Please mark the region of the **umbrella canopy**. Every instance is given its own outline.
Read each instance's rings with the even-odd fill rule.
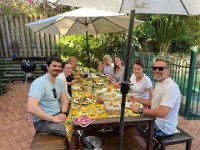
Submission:
[[[128,30],[129,26],[129,22],[130,18],[125,14],[105,11],[92,9],[85,8],[81,8],[55,16],[49,18],[26,24],[29,27],[38,32],[54,34],[63,35],[85,35],[87,30],[89,35],[104,33],[108,33],[117,32]],[[136,20],[135,21],[135,25],[138,25],[142,23],[142,21]]]
[[[160,14],[171,14],[190,15],[198,15],[200,12],[200,1],[198,0],[135,0],[135,4],[134,5],[134,0],[97,0],[99,1],[91,0],[47,0],[53,3],[80,7],[91,8],[99,9],[108,11],[121,12],[126,13],[130,13],[130,10],[134,8],[136,11],[136,13],[141,13]]]

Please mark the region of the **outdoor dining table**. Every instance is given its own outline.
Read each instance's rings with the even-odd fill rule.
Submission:
[[[95,129],[99,129],[113,127],[119,127],[120,123],[120,115],[118,114],[108,114],[105,108],[104,104],[99,103],[98,104],[97,99],[99,95],[105,95],[105,93],[109,93],[103,98],[105,99],[104,103],[107,101],[113,103],[116,101],[121,101],[121,95],[119,89],[117,89],[113,86],[109,84],[107,79],[105,78],[85,79],[83,78],[79,80],[77,84],[72,87],[72,91],[73,99],[70,111],[68,118],[66,122],[66,128],[69,141],[72,139],[74,140],[73,145],[74,143],[73,149],[78,150],[80,147],[79,136],[77,132],[77,130],[83,130],[83,131]],[[150,150],[152,149],[153,137],[154,127],[154,123],[155,119],[153,118],[148,117],[135,113],[133,113],[130,109],[126,109],[125,113],[124,126],[145,125],[149,128],[149,131],[147,139],[147,149]],[[84,127],[73,120],[76,120],[82,117],[82,116],[86,116],[92,119],[94,119],[94,122],[90,123],[88,126]],[[90,99],[89,103],[83,105],[74,100],[78,99],[76,98],[80,98],[82,97]],[[95,82],[95,93],[93,87]],[[112,90],[108,89],[106,88],[112,88]],[[74,136],[74,138],[71,137]]]

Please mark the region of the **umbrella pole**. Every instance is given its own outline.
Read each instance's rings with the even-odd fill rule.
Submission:
[[[87,59],[88,67],[88,77],[91,78],[90,65],[90,52],[89,43],[88,34],[88,30],[86,26],[86,41],[87,53],[88,61]]]
[[[119,150],[123,150],[123,145],[124,129],[124,118],[125,108],[126,98],[126,94],[128,94],[129,90],[128,78],[129,72],[130,61],[131,51],[131,47],[133,31],[134,21],[135,10],[131,10],[131,12],[129,26],[128,38],[127,49],[126,60],[125,65],[124,80],[121,85],[122,100],[121,107],[120,125],[120,141],[119,141],[120,143]]]

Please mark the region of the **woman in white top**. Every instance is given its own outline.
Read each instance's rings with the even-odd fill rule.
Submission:
[[[132,84],[130,88],[131,92],[131,99],[132,101],[141,103],[147,106],[150,106],[152,97],[153,95],[153,88],[151,80],[145,73],[144,75],[144,65],[141,60],[136,60],[133,66],[133,73],[130,79],[130,80],[133,85]]]

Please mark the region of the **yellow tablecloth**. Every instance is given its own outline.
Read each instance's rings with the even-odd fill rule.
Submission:
[[[70,113],[66,122],[66,127],[67,131],[68,139],[70,142],[73,132],[73,120],[82,116],[87,116],[94,119],[101,119],[106,118],[121,117],[118,115],[108,115],[104,109],[104,108],[103,104],[99,104],[94,101],[91,104],[87,105],[82,105],[80,111],[79,109],[79,105],[72,103]],[[139,116],[139,114],[133,113],[130,109],[126,109],[125,114],[125,116]]]
[[[94,99],[90,104],[86,105],[82,105],[80,109],[80,105],[75,103],[72,100],[72,103],[70,111],[68,118],[66,122],[66,128],[69,142],[71,140],[73,132],[73,120],[82,116],[86,116],[97,120],[98,119],[111,118],[116,117],[120,117],[120,115],[108,115],[104,109],[104,105],[96,102],[96,99]],[[90,80],[88,81],[83,79],[78,83],[75,86],[74,84],[74,89],[76,89],[77,90],[73,90],[73,98],[82,97],[90,97],[91,95],[91,89],[92,81]],[[139,114],[133,113],[130,109],[126,109],[125,114],[125,116],[139,116]],[[104,79],[95,79],[96,84],[100,83],[105,82]],[[118,101],[122,101],[120,100],[118,99]],[[112,101],[114,102],[113,99]]]

